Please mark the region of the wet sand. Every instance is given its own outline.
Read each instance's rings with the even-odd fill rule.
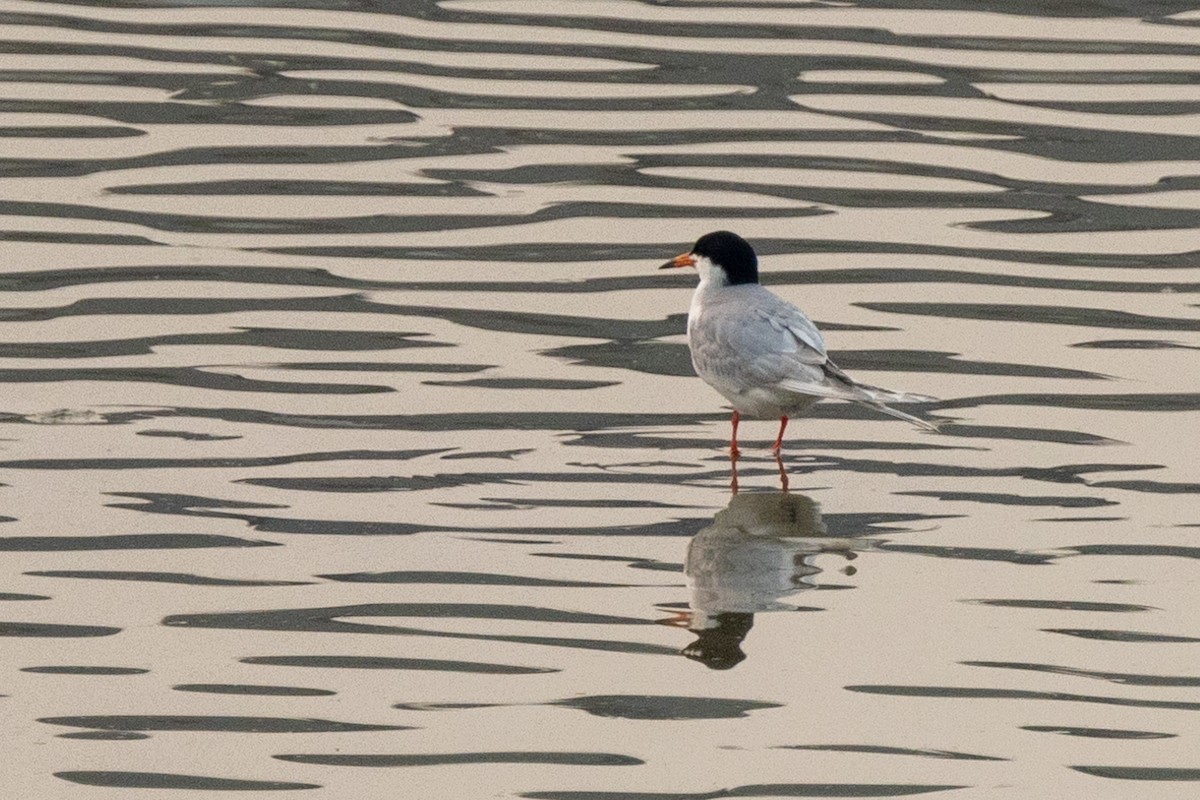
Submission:
[[[1200,779],[1196,606],[1197,230],[1196,137],[1200,43],[1187,4],[1156,4],[1153,16],[1050,16],[1039,6],[585,3],[295,4],[302,8],[80,3],[0,3],[2,68],[0,426],[3,670],[9,753],[0,786],[38,800],[182,796],[513,798],[577,800],[897,796],[1191,798]],[[759,249],[763,281],[816,319],[837,363],[860,380],[942,398],[915,411],[945,423],[938,435],[844,404],[824,403],[789,427],[781,494],[769,422],[746,422],[734,496],[722,399],[692,374],[683,328],[694,276],[655,272],[655,266],[717,227],[738,231]]]

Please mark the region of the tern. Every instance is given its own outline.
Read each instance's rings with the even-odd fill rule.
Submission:
[[[801,415],[822,399],[844,399],[910,422],[926,430],[938,430],[934,424],[886,405],[892,403],[937,401],[932,397],[889,390],[856,382],[829,359],[821,332],[801,310],[759,284],[756,252],[746,240],[730,231],[717,231],[701,236],[690,250],[661,265],[660,269],[696,267],[700,278],[689,308],[687,332],[693,366],[698,375],[732,404],[730,457],[738,458],[737,431],[740,418],[780,419],[779,433],[771,449],[778,458],[789,418]]]

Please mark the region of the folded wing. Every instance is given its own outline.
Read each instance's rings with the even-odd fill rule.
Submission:
[[[826,354],[823,339],[814,324],[798,309],[780,300],[776,306],[756,308],[756,313],[766,320],[768,327],[782,335],[781,344],[785,362],[790,361],[790,369],[775,384],[788,391],[825,398],[846,400],[866,406],[897,418],[903,419],[928,430],[938,430],[935,424],[889,407],[886,403],[933,402],[937,399],[924,395],[894,391],[857,382],[832,362]]]

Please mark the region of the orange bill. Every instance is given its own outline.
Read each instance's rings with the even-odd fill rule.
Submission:
[[[687,267],[695,266],[696,261],[694,257],[691,253],[685,253],[679,255],[663,264],[658,268],[661,269]]]

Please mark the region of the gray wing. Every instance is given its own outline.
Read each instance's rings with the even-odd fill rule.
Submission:
[[[890,402],[927,402],[936,398],[897,392],[857,382],[829,360],[820,331],[800,310],[758,285],[748,285],[740,295],[724,289],[724,301],[705,308],[697,335],[691,338],[693,361],[698,372],[707,379],[711,377],[728,385],[772,387],[799,394],[856,402],[929,429],[937,429],[933,424],[886,406]]]
[[[781,350],[803,364],[820,365],[828,362],[823,337],[815,325],[798,308],[763,289],[761,295],[769,301],[755,305],[755,314],[766,322],[769,327],[778,334],[778,342]]]
[[[828,362],[823,339],[815,325],[797,308],[756,284],[722,289],[720,300],[706,305],[696,329],[690,338],[694,364],[699,374],[717,376],[744,386],[779,386],[785,379],[800,384],[822,384],[827,378],[823,368]],[[799,391],[789,386],[788,391]]]

